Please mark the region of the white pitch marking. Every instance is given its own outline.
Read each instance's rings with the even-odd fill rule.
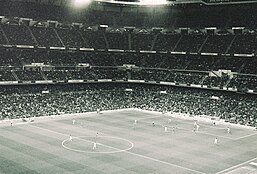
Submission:
[[[129,140],[117,137],[107,136],[98,136],[101,137],[110,138],[115,139],[122,140],[127,142],[131,144],[131,146],[129,148],[125,149],[120,149],[110,146],[100,143],[96,143],[102,146],[110,148],[115,150],[117,151],[105,152],[96,152],[86,151],[70,148],[66,146],[65,147],[65,142],[66,142],[70,139],[67,139],[62,142],[62,146],[67,149],[73,151],[83,153],[95,153],[106,154],[117,153],[127,151],[133,148],[134,146],[134,144],[130,141]],[[81,136],[79,137],[73,137],[73,139],[80,139],[80,140],[92,143],[94,143],[94,141],[86,140],[81,137],[93,137],[91,136]]]
[[[160,160],[150,157],[146,156],[131,152],[127,151],[124,151],[124,153],[132,154],[133,155],[147,159],[158,162],[164,164],[179,168],[190,171],[201,174],[205,174],[205,173],[192,169],[184,167],[174,164],[164,161]],[[43,128],[36,126],[33,125],[33,127],[34,127],[44,130],[55,133],[66,136],[68,136],[68,134],[66,134],[58,132]],[[114,148],[113,146],[112,148]]]
[[[252,136],[257,135],[257,133],[253,133],[253,134],[246,135],[235,139],[235,140],[239,140],[245,138]]]
[[[163,118],[165,116],[161,115],[163,116],[157,116],[149,117],[138,119],[136,120],[144,120],[156,118]]]
[[[257,159],[257,157],[252,159],[251,159],[242,163],[236,165],[226,169],[218,172],[215,174],[221,174],[230,170],[232,170],[238,167],[253,161]]]
[[[28,122],[23,122],[19,123],[16,123],[16,125],[22,125],[30,123]]]
[[[256,166],[257,166],[257,163],[253,162],[252,162],[249,164]]]
[[[154,161],[168,165],[175,167],[174,166],[179,168],[194,172],[196,173],[205,174],[205,173],[192,169],[184,167],[174,164],[164,161],[160,160],[150,157],[142,155],[128,151],[125,151],[125,153],[131,154],[137,156],[148,159]]]
[[[218,135],[205,132],[201,131],[198,131],[197,134],[202,134],[214,136],[223,138],[233,140],[237,140],[234,138],[232,138]],[[188,131],[192,131],[191,130],[179,127],[177,128],[179,129]]]

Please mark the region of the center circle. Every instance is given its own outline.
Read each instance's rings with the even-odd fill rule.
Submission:
[[[107,147],[107,149],[113,149],[111,150],[98,150],[94,151],[90,148],[91,149],[85,150],[82,149],[78,146],[76,146],[76,142],[79,143],[79,141],[85,142],[93,145],[94,141],[89,139],[95,139],[95,137],[93,136],[81,136],[77,137],[73,137],[71,142],[68,138],[62,141],[62,146],[66,149],[76,152],[85,153],[100,153],[105,154],[118,153],[130,150],[131,149],[134,147],[134,144],[130,141],[126,139],[117,137],[109,136],[98,136],[97,139],[104,140],[104,139],[108,140],[115,141],[126,144],[127,148],[121,148],[115,147],[111,145],[105,145],[107,144],[97,142],[98,146],[101,147]],[[71,147],[67,146],[71,143],[73,143],[75,144]]]

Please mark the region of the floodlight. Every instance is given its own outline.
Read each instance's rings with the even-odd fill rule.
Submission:
[[[79,8],[83,8],[88,5],[91,1],[92,0],[74,0],[74,7]]]
[[[167,4],[167,0],[140,0],[140,4],[145,5],[158,5]]]

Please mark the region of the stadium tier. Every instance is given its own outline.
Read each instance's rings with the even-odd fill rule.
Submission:
[[[178,23],[184,21],[178,16],[178,21],[171,28],[155,27],[126,27],[102,25],[98,23],[90,25],[86,24],[69,22],[70,19],[61,23],[56,20],[45,20],[17,17],[2,16],[0,27],[0,85],[29,85],[48,84],[52,86],[57,83],[68,84],[78,83],[82,86],[91,83],[131,83],[150,84],[164,86],[178,86],[201,89],[206,92],[205,89],[222,91],[229,91],[235,93],[246,93],[250,96],[257,94],[257,72],[256,67],[257,35],[256,31],[250,27],[208,27],[200,27],[190,28],[189,20],[185,27],[179,27]],[[221,113],[214,116],[225,118]],[[197,114],[211,114],[206,111]],[[250,125],[255,125],[253,117]],[[1,118],[8,117],[6,112]],[[238,97],[242,94],[232,94]],[[200,110],[197,105],[195,111]],[[177,111],[181,109],[185,112],[182,106]],[[44,114],[52,114],[45,111]],[[124,14],[124,18],[129,14]],[[159,106],[158,102],[155,107]]]
[[[22,23],[9,23],[0,25],[0,41],[1,45],[21,45],[41,47],[55,47],[78,48],[93,48],[97,50],[106,50],[110,49],[144,51],[152,51],[163,52],[167,51],[199,54],[202,53],[225,54],[236,55],[248,55],[255,54],[256,50],[256,34],[254,30],[238,28],[224,30],[206,28],[201,30],[197,29],[188,29],[180,28],[170,31],[162,31],[162,29],[157,32],[153,29],[143,29],[127,30],[123,28],[108,28],[104,30],[88,28],[75,28],[71,26],[64,28],[60,25],[52,27],[47,27],[47,23],[43,26],[26,26]]]
[[[31,48],[20,48],[14,47],[10,48],[2,47],[0,56],[1,68],[1,79],[2,83],[10,81],[26,82],[27,81],[52,81],[85,80],[112,79],[110,80],[140,80],[162,82],[170,82],[189,85],[197,85],[225,89],[229,88],[246,92],[256,91],[257,87],[253,82],[257,77],[257,72],[255,66],[256,58],[225,56],[214,56],[192,55],[188,54],[184,55],[165,53],[126,52],[95,51],[67,50],[59,50]]]
[[[193,115],[217,117],[235,123],[251,126],[256,126],[257,104],[257,100],[256,96],[249,94],[239,94],[230,92],[185,88],[154,85],[134,84],[125,83],[121,84],[97,83],[99,84],[83,84],[49,85],[4,86],[1,86],[0,102],[2,106],[1,113],[1,119],[12,118],[18,118],[38,116],[57,115],[67,113],[79,113],[100,110],[110,110],[126,108],[136,108],[155,111],[167,111],[177,113],[181,113]],[[42,93],[42,91],[48,91],[48,93]],[[127,92],[126,89],[132,89]],[[167,91],[162,94],[161,91]]]
[[[56,174],[60,173],[67,174],[201,174],[257,174],[257,22],[257,0],[0,0],[0,174]]]

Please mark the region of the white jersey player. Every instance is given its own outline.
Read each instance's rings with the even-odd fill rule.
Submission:
[[[97,143],[95,141],[93,144],[93,150],[96,150],[97,148]]]
[[[75,122],[75,118],[73,118],[72,123],[74,126]]]
[[[231,131],[230,127],[227,127],[227,133],[230,134],[231,132]]]
[[[216,136],[214,140],[214,145],[218,145],[218,138]]]
[[[197,121],[195,121],[194,123],[194,127],[195,129],[197,125]]]
[[[173,135],[175,132],[175,127],[173,126],[172,131]]]
[[[199,131],[200,126],[197,124],[196,126],[196,130]]]
[[[69,141],[72,141],[72,136],[70,134],[69,139]]]

